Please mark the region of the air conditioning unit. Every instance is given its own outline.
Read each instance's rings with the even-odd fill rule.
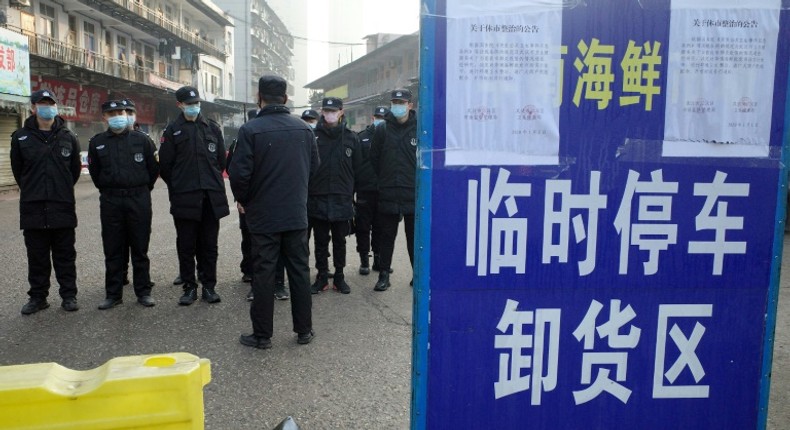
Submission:
[[[31,5],[30,0],[10,0],[9,3],[11,7],[18,8],[23,8],[30,7]]]

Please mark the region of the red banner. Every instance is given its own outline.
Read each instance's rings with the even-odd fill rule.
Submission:
[[[64,110],[60,114],[66,120],[77,122],[97,122],[102,121],[101,110],[101,104],[109,98],[107,89],[103,88],[47,78],[43,78],[41,81],[35,80],[31,81],[31,91],[47,88],[54,93],[58,101],[59,106],[68,106],[73,108],[74,112]],[[155,120],[155,100],[150,97],[129,97],[135,104],[137,112],[137,122],[141,124],[153,124]],[[118,94],[116,97],[121,98]]]

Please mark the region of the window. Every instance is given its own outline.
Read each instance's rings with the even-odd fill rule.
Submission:
[[[69,15],[68,18],[68,30],[69,28],[68,40],[67,42],[71,45],[76,45],[77,37],[77,21],[75,16]]]
[[[51,38],[57,38],[56,29],[56,16],[54,7],[40,2],[39,12],[40,10],[39,22],[42,28],[41,27],[40,33]]]
[[[83,48],[92,52],[96,52],[96,43],[95,28],[94,24],[87,22],[83,22]]]
[[[129,55],[128,51],[127,38],[121,35],[116,35],[117,58],[122,61],[129,61]]]
[[[145,45],[144,48],[144,59],[145,67],[148,69],[153,70],[154,68],[154,48],[151,46]]]
[[[227,35],[227,42],[226,46],[227,46],[226,52],[233,52],[233,36],[231,32],[228,32]]]
[[[172,21],[173,19],[173,11],[171,6],[166,4],[165,7],[165,18],[168,20]]]

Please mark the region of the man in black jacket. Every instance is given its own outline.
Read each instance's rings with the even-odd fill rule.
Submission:
[[[328,266],[329,244],[331,234],[333,262],[335,269],[333,280],[334,287],[343,294],[350,294],[350,288],[344,278],[344,271],[346,252],[346,237],[350,232],[350,222],[353,217],[353,198],[355,173],[360,167],[362,160],[357,137],[355,133],[346,127],[346,122],[344,117],[342,100],[334,97],[323,98],[322,113],[315,130],[321,163],[315,175],[310,181],[307,205],[309,223],[314,233],[315,259],[317,273],[315,281],[311,287],[312,294],[316,294],[328,288]]]
[[[370,161],[370,153],[373,135],[377,126],[385,121],[384,119],[389,109],[383,106],[378,106],[373,110],[372,123],[358,134],[362,162],[359,168],[355,173],[355,232],[357,243],[357,251],[360,256],[360,263],[359,274],[364,275],[370,274],[369,255],[372,248],[374,256],[373,270],[380,270],[379,255],[379,230],[376,226],[375,218],[377,213],[378,193],[378,186],[376,174]]]
[[[50,307],[46,299],[49,293],[51,272],[54,267],[62,302],[61,307],[67,311],[75,311],[79,308],[77,302],[75,232],[77,221],[75,206],[74,186],[80,176],[81,168],[80,146],[77,137],[65,126],[65,122],[57,113],[57,100],[50,90],[39,90],[31,93],[32,115],[25,120],[24,126],[12,134],[10,156],[12,171],[19,188],[20,227],[23,231],[28,261],[29,301],[22,307],[21,314],[28,315]]]
[[[147,307],[155,306],[151,296],[150,275],[150,261],[147,255],[151,232],[152,212],[150,193],[158,177],[159,167],[155,157],[155,146],[149,137],[142,132],[130,130],[126,112],[127,104],[120,100],[110,100],[102,104],[103,116],[108,125],[107,130],[94,136],[89,143],[88,168],[95,186],[100,190],[100,213],[106,273],[105,278],[106,299],[98,306],[100,310],[110,309],[122,303],[124,267],[128,260],[127,249],[131,251],[133,271],[133,284],[138,303]]]
[[[413,268],[414,242],[414,216],[415,212],[416,176],[417,121],[409,89],[392,90],[390,113],[385,116],[385,123],[375,129],[371,153],[371,162],[377,174],[379,190],[378,213],[378,225],[381,230],[380,243],[381,256],[379,278],[373,290],[384,291],[390,287],[389,277],[397,230],[400,219],[404,219],[404,228],[406,235],[409,258]]]
[[[263,349],[271,348],[271,338],[273,334],[274,288],[275,267],[279,258],[283,259],[288,274],[292,308],[293,329],[300,345],[310,343],[313,337],[307,238],[307,208],[308,182],[318,167],[319,160],[313,132],[304,122],[292,116],[287,106],[286,82],[282,77],[269,75],[260,78],[258,96],[261,109],[257,118],[247,122],[239,129],[236,147],[229,171],[231,187],[236,200],[243,206],[247,216],[248,227],[252,236],[253,274],[253,298],[250,313],[254,333],[240,336],[242,345]]]
[[[219,220],[230,213],[222,173],[225,169],[226,155],[224,141],[219,124],[200,114],[200,98],[197,88],[186,86],[176,90],[177,106],[182,110],[181,114],[167,126],[163,134],[159,151],[161,177],[167,183],[171,207],[170,212],[173,216],[176,226],[180,276],[184,282],[184,293],[179,301],[179,305],[190,306],[197,298],[197,284],[195,276],[195,257],[201,270],[202,299],[210,303],[220,302],[222,298],[215,292],[218,249]]]

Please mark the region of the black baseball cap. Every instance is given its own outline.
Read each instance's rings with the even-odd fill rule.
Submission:
[[[339,110],[343,108],[343,104],[342,99],[335,97],[328,97],[323,99],[322,104],[322,109],[333,110]]]
[[[304,111],[303,111],[301,115],[301,119],[318,119],[319,115],[318,112],[312,109],[308,109]]]
[[[121,104],[123,105],[125,110],[129,110],[134,111],[136,112],[136,108],[134,102],[130,99],[126,98],[126,99],[121,100]]]
[[[374,108],[373,115],[375,117],[384,117],[389,111],[388,107],[382,106],[378,106]]]
[[[198,90],[191,86],[185,86],[180,88],[176,92],[176,97],[178,102],[187,103],[192,103],[201,101]]]
[[[108,112],[120,110],[124,111],[128,108],[123,104],[123,101],[119,100],[108,100],[101,104],[101,108],[103,113]]]
[[[47,89],[43,89],[35,91],[31,94],[31,103],[34,104],[38,103],[44,99],[48,99],[52,101],[57,104],[58,102],[55,97],[53,92]]]
[[[391,92],[391,100],[404,100],[408,102],[410,102],[412,97],[412,95],[410,91],[406,89],[397,89]]]

